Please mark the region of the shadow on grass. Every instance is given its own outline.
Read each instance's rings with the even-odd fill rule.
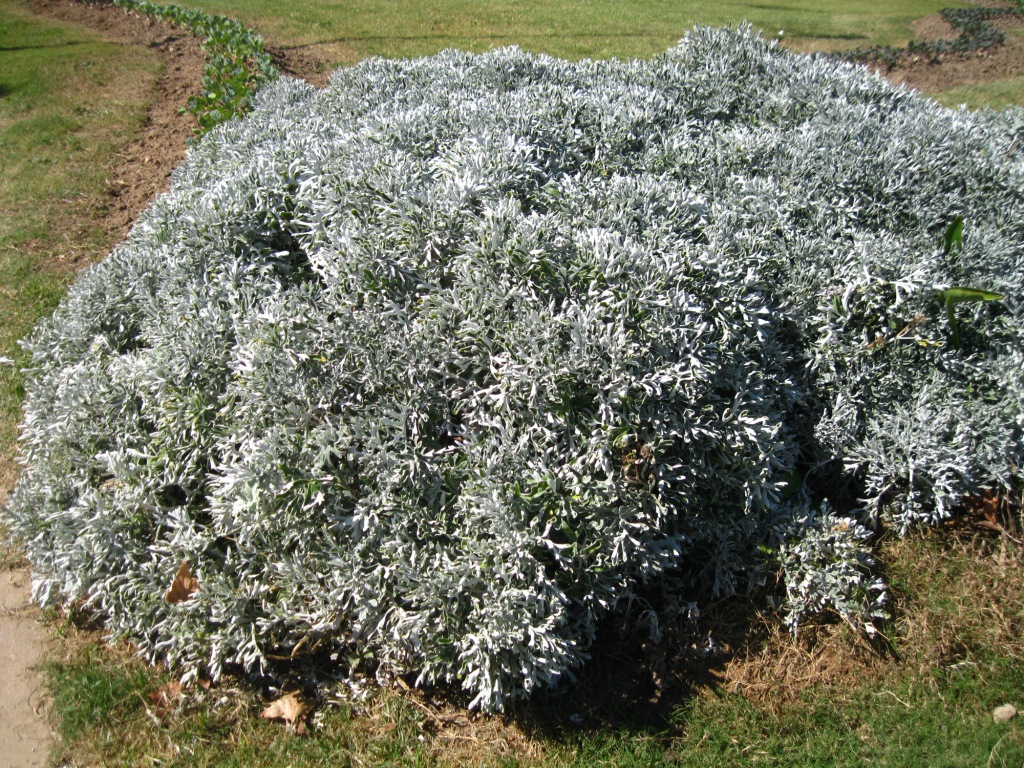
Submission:
[[[506,716],[533,739],[560,742],[598,733],[628,732],[656,737],[670,733],[686,715],[698,697],[729,689],[728,667],[733,660],[758,654],[768,641],[777,615],[767,619],[765,598],[733,597],[709,604],[702,601],[702,609],[681,613],[672,611],[644,612],[625,625],[609,620],[601,628],[587,664],[576,673],[576,681],[555,689],[538,691],[529,700],[513,702]],[[660,617],[656,632],[652,633],[652,614]]]
[[[833,620],[809,628],[798,643],[791,638],[779,612],[771,608],[768,593],[755,596],[740,595],[712,602],[693,594],[694,603],[674,601],[675,611],[652,594],[637,602],[644,607],[625,618],[608,618],[599,629],[587,663],[557,688],[536,690],[529,699],[508,702],[506,713],[499,718],[538,743],[565,744],[613,733],[671,739],[701,697],[743,692],[759,699],[765,692],[770,698],[779,690],[796,691],[805,686],[808,659],[831,670],[841,668],[855,654],[863,664],[838,673],[845,685],[858,675],[859,667],[894,658],[895,651],[884,637],[850,639],[841,621]],[[320,698],[321,685],[345,678],[346,672],[326,657],[314,654],[302,659],[277,663],[265,678],[248,677],[250,685],[269,701],[281,690],[302,690],[311,700]],[[413,689],[414,673],[390,687],[401,697],[415,699],[414,707],[433,713],[435,723],[477,719],[466,711],[471,697],[455,685]],[[786,600],[782,583],[769,592],[777,606]],[[773,663],[780,649],[788,649],[784,663]]]
[[[0,53],[13,52],[32,51],[64,48],[91,44],[90,41],[78,40],[80,41],[70,41],[41,45],[15,46],[0,46]]]
[[[725,666],[731,657],[727,644],[715,633],[701,633],[696,623],[691,629],[653,644],[647,631],[624,635],[613,627],[606,627],[591,650],[591,659],[577,674],[576,682],[557,689],[538,691],[529,701],[513,703],[508,717],[533,738],[558,741],[578,733],[628,731],[639,733],[658,734],[670,728],[690,702],[702,692],[722,685]]]
[[[768,607],[749,598],[731,598],[689,613],[645,610],[625,620],[608,619],[599,629],[597,639],[590,649],[590,660],[568,680],[557,688],[537,690],[529,699],[510,701],[503,719],[531,738],[558,743],[600,732],[625,732],[654,735],[670,730],[697,695],[721,688],[726,682],[724,671],[732,658],[758,652],[769,636],[764,612]],[[278,662],[263,676],[248,676],[236,669],[234,675],[269,701],[281,690],[300,690],[315,700],[322,685],[345,678],[346,672],[324,655],[312,654],[304,658]],[[471,697],[455,685],[413,689],[414,674],[392,686],[401,697],[412,697],[443,719],[477,717],[466,711]]]

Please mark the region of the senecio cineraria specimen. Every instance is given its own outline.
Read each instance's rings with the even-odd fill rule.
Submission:
[[[787,585],[789,621],[826,609],[867,630],[884,611],[884,585],[872,575],[864,537],[873,525],[907,528],[947,517],[963,496],[1012,483],[1022,461],[1024,338],[1024,112],[952,112],[852,65],[784,53],[744,30],[699,29],[653,61],[562,61],[509,48],[478,55],[450,51],[416,61],[372,60],[336,73],[325,92],[287,78],[265,90],[250,117],[218,127],[195,147],[173,181],[106,261],[84,272],[55,313],[31,334],[22,445],[26,468],[9,505],[13,530],[35,564],[35,596],[41,603],[84,601],[150,657],[215,676],[228,664],[258,671],[270,656],[318,649],[371,659],[377,670],[463,685],[475,707],[489,711],[562,679],[585,659],[599,623],[651,592],[720,595],[752,588],[779,571]],[[956,286],[1005,298],[956,305],[957,345],[939,295]],[[196,584],[172,602],[163,596],[183,560]],[[943,234],[958,215],[966,222],[958,248],[943,248]]]

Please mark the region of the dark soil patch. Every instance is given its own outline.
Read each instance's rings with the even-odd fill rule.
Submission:
[[[913,22],[910,26],[916,40],[932,42],[940,40],[951,39],[957,36],[957,32],[945,19],[940,13],[934,13]]]
[[[942,56],[935,59],[916,57],[891,69],[879,68],[879,73],[896,83],[903,83],[925,93],[932,93],[962,86],[969,86],[1010,79],[1024,74],[1024,38],[1013,31],[1024,29],[1024,18],[1009,16],[1003,19],[993,20],[991,24],[1007,33],[1005,45],[989,50],[983,50],[964,56]],[[912,29],[919,40],[932,41],[955,38],[958,33],[938,14],[933,14],[914,23]],[[977,5],[996,8],[1000,5],[979,1]]]
[[[204,58],[198,41],[192,36],[165,23],[124,11],[108,3],[87,4],[62,0],[30,0],[29,7],[37,14],[71,22],[98,33],[105,39],[127,46],[142,46],[158,52],[165,69],[151,95],[149,110],[141,133],[124,148],[109,167],[104,198],[93,213],[110,241],[121,240],[141,211],[166,187],[170,173],[184,159],[187,138],[192,134],[195,122],[192,117],[179,111],[189,98],[198,92],[202,77]],[[84,265],[62,262],[61,268],[76,268]],[[68,232],[78,228],[69,222]]]
[[[266,45],[266,50],[270,54],[279,70],[282,74],[301,79],[319,88],[326,87],[333,68],[328,60],[317,56],[313,51],[311,46],[289,47],[277,47]]]

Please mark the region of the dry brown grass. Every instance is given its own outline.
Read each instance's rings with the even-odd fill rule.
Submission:
[[[803,626],[795,638],[777,617],[764,619],[764,624],[726,664],[724,672],[724,684],[730,692],[742,693],[748,699],[767,709],[775,709],[798,698],[803,691],[810,686],[851,687],[882,678],[892,667],[893,659],[883,643],[872,645],[841,622],[822,622]]]
[[[974,663],[978,654],[996,648],[1009,657],[1024,657],[1024,548],[1004,535],[983,530],[966,528],[924,532],[911,538],[887,542],[882,553],[889,563],[895,601],[894,634],[898,637],[903,665],[912,665],[920,671],[932,668]]]
[[[775,615],[757,614],[724,666],[723,677],[726,690],[739,692],[758,705],[773,709],[796,699],[809,687],[854,688],[893,676],[911,674],[925,680],[932,671],[979,663],[979,658],[995,654],[1010,658],[1024,658],[1024,548],[1015,534],[1020,532],[1020,504],[1001,500],[998,518],[991,515],[992,503],[968,508],[962,517],[941,528],[919,531],[905,538],[885,535],[877,546],[877,558],[890,583],[891,619],[874,643],[856,634],[840,621],[804,625],[797,637],[793,637]]]

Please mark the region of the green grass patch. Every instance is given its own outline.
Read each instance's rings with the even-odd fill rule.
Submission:
[[[323,707],[316,715],[310,735],[299,735],[289,726],[258,717],[267,703],[255,688],[224,685],[205,692],[197,687],[163,702],[158,697],[170,679],[162,669],[146,666],[131,657],[130,648],[103,646],[96,637],[81,634],[69,621],[65,626],[66,659],[49,664],[45,671],[62,742],[56,758],[73,765],[132,766],[144,764],[237,767],[297,765],[310,766],[397,765],[414,766],[432,764],[425,727],[426,715],[396,695],[380,692],[357,717],[351,706],[339,703]]]
[[[152,671],[135,664],[127,664],[121,659],[114,661],[100,647],[86,646],[79,657],[66,662],[55,662],[48,664],[45,670],[52,696],[52,703],[59,726],[59,733],[64,742],[73,742],[90,732],[96,733],[105,741],[121,738],[119,723],[128,720],[145,708],[144,692],[153,684]]]
[[[0,180],[0,199],[6,214],[0,221],[0,245],[18,244],[30,239],[47,239],[53,232],[55,214],[67,217],[83,211],[101,190],[104,171],[113,151],[124,139],[125,133],[141,121],[148,87],[158,72],[158,62],[148,54],[100,40],[70,26],[37,20],[15,3],[0,3],[0,109],[0,159],[4,172]]]
[[[977,85],[960,87],[930,94],[934,98],[947,107],[955,108],[964,105],[971,109],[993,108],[997,110],[1012,106],[1024,106],[1024,76],[1011,78]]]
[[[756,763],[772,765],[849,767],[879,765],[892,767],[985,765],[996,744],[1004,737],[1002,757],[1011,765],[1024,765],[1021,738],[1024,733],[1018,724],[995,724],[990,708],[1014,698],[1024,684],[1024,666],[1017,660],[995,658],[981,664],[931,676],[894,674],[877,686],[840,690],[830,687],[811,688],[779,711],[764,711],[736,694],[704,698],[694,707],[685,725],[686,735],[676,751],[687,755],[686,766],[738,766]]]
[[[331,44],[325,51],[338,63],[350,63],[372,55],[399,57],[427,55],[449,47],[478,51],[514,43],[528,50],[569,58],[623,56],[649,57],[671,46],[696,24],[723,26],[746,20],[772,37],[783,29],[784,38],[800,49],[837,50],[876,45],[904,46],[911,38],[910,22],[946,7],[963,7],[964,2],[943,0],[908,0],[884,5],[863,0],[842,0],[824,5],[816,0],[792,0],[788,2],[744,2],[740,0],[625,3],[614,0],[506,0],[502,2],[480,2],[476,0],[359,0],[343,3],[320,0],[300,0],[285,4],[264,0],[185,0],[180,5],[228,15],[257,30],[276,45]]]
[[[71,25],[39,19],[17,1],[0,1],[0,176],[0,304],[0,357],[20,361],[18,343],[40,317],[54,309],[71,277],[63,262],[98,258],[112,245],[94,223],[104,204],[103,185],[115,153],[141,124],[153,82],[159,73],[159,60],[146,51],[110,43]],[[16,472],[13,459],[16,424],[20,417],[21,380],[14,366],[3,362],[0,366],[0,493],[11,486]]]

